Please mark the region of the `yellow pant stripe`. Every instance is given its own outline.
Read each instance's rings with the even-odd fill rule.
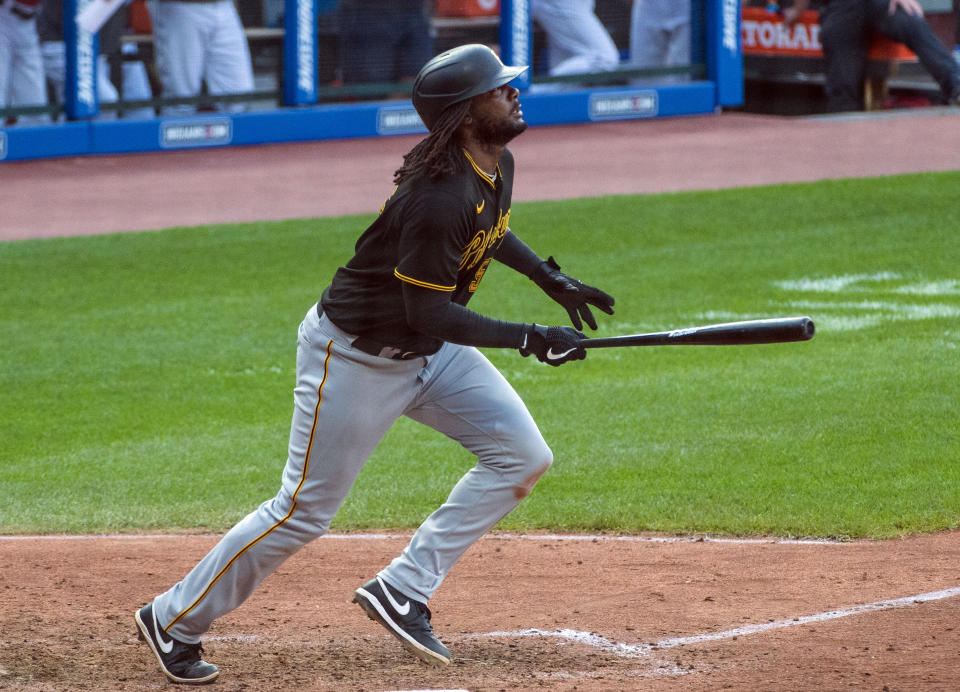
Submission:
[[[328,365],[332,355],[333,342],[331,339],[327,344],[324,365],[324,374],[318,389],[318,397],[309,441],[303,465],[303,470],[300,481],[292,497],[291,507],[287,515],[241,549],[217,574],[196,601],[178,615],[163,629],[166,633],[180,620],[198,606],[220,579],[242,555],[289,520],[297,508],[297,497],[306,479],[309,468],[309,462],[319,417],[319,410],[323,397],[323,389],[328,377]]]

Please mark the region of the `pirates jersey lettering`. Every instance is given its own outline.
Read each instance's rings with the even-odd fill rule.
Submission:
[[[509,209],[505,214],[500,213],[496,223],[491,229],[478,231],[462,252],[459,268],[469,270],[475,266],[491,247],[499,246],[508,229],[510,213]]]

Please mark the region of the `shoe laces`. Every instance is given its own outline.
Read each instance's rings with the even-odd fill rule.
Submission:
[[[172,652],[170,664],[176,663],[188,665],[202,660],[203,647],[200,643],[190,644],[184,642],[176,641],[175,650]]]
[[[404,619],[407,627],[428,633],[432,633],[432,627],[430,623],[432,614],[429,608],[424,604],[420,602],[411,600],[410,602],[413,612]]]

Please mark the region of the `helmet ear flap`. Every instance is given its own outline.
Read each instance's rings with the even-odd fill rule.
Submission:
[[[440,115],[447,107],[508,83],[528,70],[527,66],[515,67],[505,66],[493,50],[483,44],[467,44],[449,50],[434,57],[420,70],[413,87],[412,102],[426,127],[432,131]]]

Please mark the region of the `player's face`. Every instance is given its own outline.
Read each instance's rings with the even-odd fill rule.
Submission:
[[[474,132],[476,139],[482,143],[496,145],[505,145],[527,128],[527,123],[523,119],[523,115],[518,98],[519,90],[506,84],[476,97],[471,109],[474,122]]]

